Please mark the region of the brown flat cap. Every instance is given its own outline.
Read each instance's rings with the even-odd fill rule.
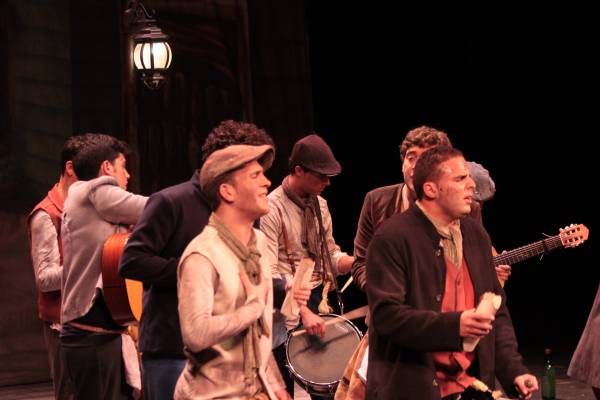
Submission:
[[[214,152],[207,158],[200,170],[200,184],[202,188],[206,187],[212,183],[218,177],[224,174],[237,169],[252,161],[257,160],[263,167],[266,171],[271,165],[274,158],[274,150],[273,146],[267,145],[261,145],[257,146],[251,145],[231,145]]]

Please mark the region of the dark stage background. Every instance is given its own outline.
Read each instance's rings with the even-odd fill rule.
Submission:
[[[426,123],[448,132],[455,146],[490,170],[498,192],[484,207],[484,222],[498,250],[515,248],[557,233],[559,228],[572,223],[585,223],[592,233],[588,242],[575,249],[566,249],[515,265],[506,292],[520,343],[529,354],[541,355],[543,346],[551,346],[566,360],[575,348],[597,290],[600,274],[594,251],[597,225],[593,212],[596,176],[592,174],[598,152],[594,144],[598,132],[599,82],[598,42],[600,26],[591,5],[575,2],[552,4],[544,2],[422,2],[415,4],[321,0],[143,0],[147,7],[154,10],[173,47],[173,61],[166,84],[158,91],[148,91],[131,64],[132,37],[123,16],[129,0],[0,0],[0,285],[0,361],[0,386],[49,379],[35,300],[35,288],[25,230],[25,216],[57,179],[58,157],[65,137],[86,131],[111,133],[130,142],[136,154],[129,160],[131,191],[147,194],[187,179],[199,163],[199,149],[209,130],[224,118],[249,119],[272,134],[278,147],[277,158],[269,174],[275,188],[286,173],[286,160],[294,142],[313,128],[329,142],[344,169],[325,193],[333,215],[335,236],[342,248],[351,253],[362,201],[369,189],[401,181],[398,145],[408,130]],[[365,303],[365,297],[352,287],[344,296],[347,310]]]
[[[596,201],[593,187],[598,179],[591,173],[597,159],[596,139],[598,123],[599,66],[596,54],[599,25],[593,21],[591,10],[574,3],[551,6],[547,3],[524,5],[508,2],[489,4],[427,4],[411,10],[401,4],[374,3],[372,7],[336,2],[309,1],[307,11],[316,131],[326,137],[345,169],[325,193],[333,213],[335,236],[345,249],[351,248],[363,196],[370,189],[402,180],[398,145],[408,130],[425,123],[446,131],[468,159],[478,161],[488,168],[497,186],[497,195],[484,206],[484,222],[498,250],[511,249],[541,239],[543,234],[556,235],[559,228],[572,223],[584,223],[591,231],[590,240],[579,248],[563,250],[515,265],[506,290],[520,345],[540,354],[547,344],[566,354],[573,351],[584,325],[598,285],[600,273],[594,254],[595,220],[592,211]]]

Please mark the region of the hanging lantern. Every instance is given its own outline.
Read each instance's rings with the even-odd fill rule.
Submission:
[[[172,52],[167,40],[169,39],[156,24],[156,20],[151,16],[140,2],[132,0],[126,14],[132,16],[134,29],[133,36],[134,46],[133,55],[133,59],[135,67],[141,74],[141,79],[148,88],[153,89],[157,89],[165,79],[166,73],[172,61]]]

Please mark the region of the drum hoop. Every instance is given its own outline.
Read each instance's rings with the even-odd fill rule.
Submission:
[[[302,329],[300,325],[288,332],[288,336],[285,342],[285,346],[287,366],[294,376],[295,377],[301,380],[306,384],[310,384],[322,386],[333,386],[341,381],[341,376],[339,380],[328,382],[317,382],[309,380],[300,375],[298,371],[294,368],[290,361],[289,350],[289,342],[292,337],[291,333],[297,330]],[[343,321],[348,323],[353,330],[357,333],[359,340],[359,344],[363,336],[360,330],[349,320],[337,314],[331,313],[325,314],[319,314],[320,317],[335,317]]]

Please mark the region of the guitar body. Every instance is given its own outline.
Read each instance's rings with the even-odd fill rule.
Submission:
[[[102,261],[102,273],[104,298],[114,321],[121,325],[128,325],[140,320],[142,309],[142,302],[143,284],[139,281],[124,279],[119,275],[118,268],[120,258],[129,237],[129,233],[118,233],[110,236],[106,241],[103,248]]]

